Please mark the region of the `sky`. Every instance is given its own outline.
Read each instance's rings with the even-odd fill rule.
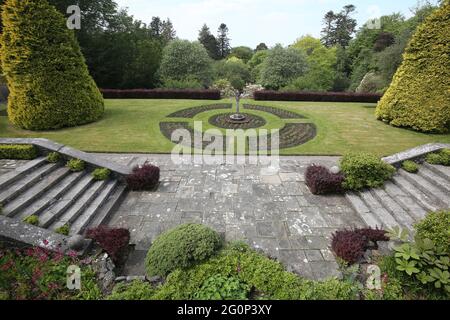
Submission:
[[[205,22],[214,34],[221,23],[226,23],[230,31],[231,43],[232,47],[244,45],[254,48],[260,43],[265,42],[269,47],[279,43],[286,45],[292,44],[300,36],[308,34],[319,38],[322,27],[322,20],[325,13],[331,10],[340,11],[343,6],[352,3],[358,8],[355,16],[360,26],[370,19],[395,12],[403,13],[407,17],[411,16],[411,9],[417,5],[419,0],[290,0],[153,0],[116,0],[120,7],[127,7],[134,17],[148,24],[153,16],[158,16],[164,19],[170,18],[174,25],[177,32],[177,36],[182,39],[197,40],[198,32]]]

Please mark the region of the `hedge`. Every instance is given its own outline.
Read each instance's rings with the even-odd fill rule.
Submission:
[[[221,100],[221,95],[219,90],[193,90],[171,89],[132,89],[128,90],[106,89],[101,89],[102,94],[105,99],[185,99],[208,100]]]
[[[417,30],[405,51],[403,62],[397,71],[389,88],[380,102],[376,110],[377,118],[398,127],[407,127],[423,132],[435,132],[442,133],[450,131],[450,95],[449,91],[450,85],[450,48],[448,35],[450,28],[450,0],[445,0],[439,9],[433,12]]]
[[[104,114],[104,101],[94,81],[90,75],[73,30],[67,29],[65,17],[46,1],[38,0],[9,0],[4,3],[2,14],[3,32],[0,37],[2,71],[5,75],[10,92],[8,99],[8,116],[11,123],[25,129],[32,130],[44,130],[75,126],[99,120]]]
[[[30,160],[35,159],[38,155],[38,151],[36,147],[32,145],[0,145],[0,159],[4,159],[25,160]]]
[[[353,102],[372,103],[376,103],[383,97],[379,94],[373,93],[364,93],[342,92],[283,92],[263,90],[254,93],[254,99],[258,101],[301,101],[324,102]]]

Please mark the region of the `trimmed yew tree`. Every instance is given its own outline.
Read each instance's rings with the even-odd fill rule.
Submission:
[[[428,17],[423,24],[419,26],[404,54],[404,60],[394,77],[393,82],[379,103],[376,112],[377,118],[399,127],[407,127],[424,132],[448,132],[450,127],[450,44],[449,40],[450,24],[450,0],[444,0],[440,8]]]
[[[1,59],[3,70],[6,76],[10,92],[8,103],[8,115],[11,122],[22,128],[32,130],[40,130],[55,129],[80,125],[92,122],[101,118],[104,112],[104,103],[103,98],[94,81],[91,77],[73,31],[67,28],[65,17],[45,0],[7,0],[3,8],[2,17],[4,26],[3,33],[0,38],[1,48]]]

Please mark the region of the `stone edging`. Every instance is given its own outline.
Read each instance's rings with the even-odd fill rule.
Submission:
[[[409,160],[419,160],[425,157],[427,154],[439,151],[446,148],[450,148],[450,144],[435,143],[428,144],[416,147],[403,152],[398,153],[388,157],[382,158],[383,161],[394,166],[400,166],[404,161]]]
[[[131,173],[131,168],[126,166],[121,165],[113,162],[108,161],[102,158],[95,155],[83,152],[61,144],[52,141],[47,139],[37,138],[0,138],[0,144],[29,144],[33,145],[37,147],[42,151],[47,152],[57,152],[66,157],[71,158],[76,158],[82,160],[91,165],[95,167],[100,167],[108,169],[119,176],[123,177]]]

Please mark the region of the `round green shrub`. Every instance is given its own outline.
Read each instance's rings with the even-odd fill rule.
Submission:
[[[66,165],[72,172],[79,172],[84,170],[85,168],[85,163],[83,160],[77,159],[72,159],[68,161]]]
[[[345,176],[345,180],[343,184],[344,188],[351,190],[360,190],[364,188],[375,188],[383,186],[385,181],[390,179],[396,171],[394,167],[384,162],[373,154],[360,152],[362,153],[350,153],[344,156],[341,162],[341,169]]]
[[[409,127],[419,131],[428,132],[448,132],[450,128],[450,95],[448,89],[450,85],[450,47],[448,43],[448,33],[450,29],[450,0],[444,0],[440,8],[434,11],[417,29],[403,55],[403,63],[398,69],[389,88],[379,103],[376,112],[377,118],[399,127]]]
[[[413,161],[411,161],[407,160],[409,161],[404,161],[402,164],[402,168],[406,171],[410,173],[417,173],[419,170],[419,165]]]
[[[61,159],[61,155],[57,152],[52,152],[47,155],[47,161],[50,163],[56,163]]]
[[[186,224],[177,227],[163,234],[156,239],[148,252],[146,259],[146,268],[148,276],[165,276],[174,270],[181,268],[187,268],[212,256],[221,246],[222,242],[217,232],[205,226],[197,224]]]
[[[450,149],[444,149],[438,152],[434,153],[432,153],[427,155],[426,160],[429,164],[438,165],[450,166]]]
[[[140,300],[150,300],[155,292],[155,290],[149,283],[137,280],[130,284],[126,283],[120,283],[115,286],[111,294],[106,298],[109,300],[118,300],[116,301],[125,300],[131,300],[135,301]]]
[[[70,233],[70,225],[68,224],[64,224],[64,225],[56,229],[55,232],[62,235],[68,236]]]
[[[199,291],[195,293],[195,299],[200,300],[247,300],[251,288],[247,285],[241,282],[238,278],[234,277],[227,277],[217,274],[207,279],[203,284]]]
[[[111,173],[111,172],[109,169],[105,168],[96,168],[92,173],[94,180],[99,181],[107,180],[109,177]]]
[[[415,228],[417,232],[417,236],[422,239],[429,239],[433,241],[435,245],[446,249],[450,252],[450,211],[440,211],[434,212],[428,214],[425,219],[424,219],[415,225]]]
[[[0,39],[2,70],[6,77],[10,93],[8,100],[8,117],[12,123],[22,128],[32,130],[39,130],[56,129],[84,124],[99,120],[104,115],[104,100],[94,81],[90,75],[73,30],[67,29],[65,17],[46,1],[38,0],[7,0],[4,5],[2,13],[3,32]]]
[[[23,223],[24,222],[31,225],[38,226],[39,224],[39,217],[35,215],[30,215],[32,216],[29,216],[23,219]]]

